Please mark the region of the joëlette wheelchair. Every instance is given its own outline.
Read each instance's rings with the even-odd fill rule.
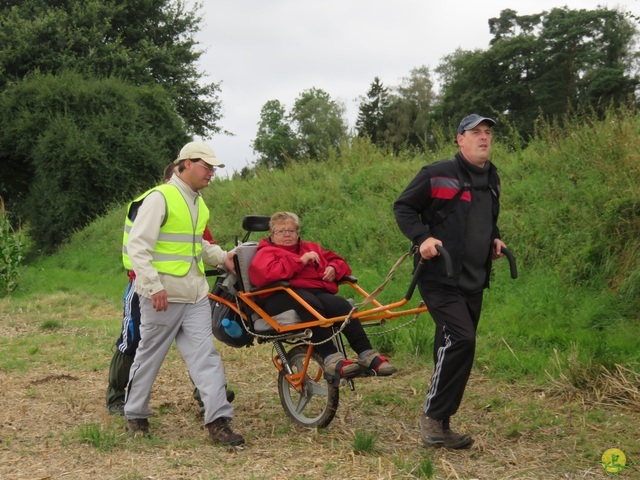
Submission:
[[[383,285],[370,295],[358,285],[355,277],[345,277],[339,283],[354,291],[363,301],[357,305],[352,300],[354,307],[348,315],[330,318],[325,318],[294,292],[285,280],[259,289],[252,286],[249,280],[248,267],[257,249],[257,243],[248,239],[253,232],[268,232],[270,216],[244,216],[242,226],[246,233],[241,241],[236,240],[235,277],[228,275],[219,276],[209,296],[213,305],[225,306],[233,312],[244,330],[248,339],[246,346],[253,344],[254,339],[259,344],[271,342],[275,353],[272,360],[278,372],[278,390],[281,403],[288,416],[297,424],[310,428],[323,428],[328,426],[335,416],[339,402],[339,387],[345,383],[354,391],[354,378],[376,375],[374,371],[362,368],[358,376],[346,379],[324,373],[323,357],[315,351],[310,328],[318,326],[332,329],[333,334],[331,339],[341,353],[345,354],[345,346],[341,331],[346,322],[356,319],[365,327],[384,325],[387,321],[410,315],[416,317],[428,310],[422,301],[416,307],[403,309],[412,297],[420,272],[421,262],[415,269],[413,277],[404,298],[394,303],[382,304],[375,298]],[[315,317],[314,321],[302,322],[294,310],[271,316],[255,302],[261,294],[285,290]],[[453,276],[451,262],[446,250],[438,248],[444,259],[448,275]],[[387,282],[395,267],[416,250],[410,250],[394,267],[388,276]]]

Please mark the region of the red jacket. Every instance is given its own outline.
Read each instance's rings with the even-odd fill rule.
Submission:
[[[336,282],[346,276],[351,274],[351,269],[344,259],[334,252],[323,250],[319,244],[300,240],[297,244],[292,246],[276,245],[272,243],[268,237],[259,242],[257,252],[249,267],[249,275],[251,283],[257,287],[261,287],[282,280],[288,280],[292,288],[317,289],[323,289],[334,294],[338,292],[338,286]],[[303,254],[310,251],[317,252],[320,258],[320,263],[308,262],[305,266],[300,258]],[[335,280],[331,282],[323,281],[324,271],[329,266],[334,267],[336,271]]]

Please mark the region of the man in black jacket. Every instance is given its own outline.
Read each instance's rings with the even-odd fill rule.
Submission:
[[[483,290],[488,287],[492,260],[503,256],[502,249],[505,245],[500,238],[497,222],[499,211],[500,184],[496,168],[489,160],[491,150],[493,119],[474,114],[463,118],[458,128],[456,139],[460,149],[454,158],[424,166],[394,203],[394,214],[400,230],[419,248],[419,259],[425,263],[418,285],[422,297],[436,325],[434,344],[434,371],[420,419],[421,437],[426,446],[453,448],[469,448],[473,442],[471,435],[454,433],[450,427],[450,417],[456,413],[461,402],[474,360],[476,332],[481,311]],[[451,256],[454,273],[453,278],[447,277],[443,260],[435,246],[443,246]]]

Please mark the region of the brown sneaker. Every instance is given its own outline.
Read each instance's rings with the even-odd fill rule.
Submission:
[[[423,413],[420,417],[420,427],[421,435],[424,445],[437,448],[441,447],[453,449],[461,449],[468,448],[472,445],[473,441],[472,437],[467,434],[457,434],[449,428],[449,420],[436,420],[429,417]]]
[[[324,368],[324,372],[332,377],[337,375],[343,378],[350,378],[360,373],[360,365],[350,361],[340,354],[332,354],[328,362],[325,359]]]
[[[127,419],[127,423],[126,428],[130,436],[135,437],[140,436],[149,437],[149,423],[147,418],[141,418],[137,419]]]
[[[218,444],[232,446],[237,446],[245,443],[244,438],[239,434],[233,432],[229,425],[229,419],[225,417],[220,417],[206,425],[212,442]]]
[[[364,358],[358,358],[358,364],[362,367],[369,370],[373,370],[377,376],[388,376],[397,372],[397,368],[390,363],[387,358],[379,354],[378,350],[370,350]]]

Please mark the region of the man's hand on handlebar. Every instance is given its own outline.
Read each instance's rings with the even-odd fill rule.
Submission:
[[[439,255],[439,253],[436,249],[436,245],[442,246],[442,242],[434,237],[430,237],[421,243],[419,249],[420,255],[427,260]]]
[[[491,254],[492,252],[492,257],[495,261],[495,259],[503,258],[504,254],[502,251],[502,248],[506,248],[506,244],[501,240],[496,238],[493,244]]]

